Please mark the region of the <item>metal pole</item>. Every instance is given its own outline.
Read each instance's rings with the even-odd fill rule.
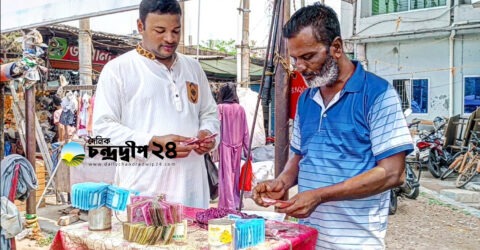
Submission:
[[[289,142],[288,138],[289,130],[289,92],[290,94],[289,76],[288,72],[282,66],[276,67],[275,78],[275,117],[274,115],[275,123],[275,178],[283,171],[289,155]],[[277,40],[280,57],[288,63],[286,64],[290,66],[286,40],[284,39],[281,32],[278,32],[278,38]],[[283,12],[280,13],[280,19],[278,23],[278,28],[280,31],[290,16],[290,1],[283,1]],[[288,198],[288,193],[286,193],[285,198]]]
[[[266,55],[266,60],[264,61],[264,65],[261,79],[260,84],[260,88],[257,101],[253,119],[252,128],[250,131],[250,140],[247,155],[247,159],[250,159],[251,155],[252,143],[252,139],[255,131],[255,127],[259,106],[262,99],[264,88],[264,84],[266,80],[266,76],[267,60],[269,58],[269,54],[272,46],[276,46],[272,41],[274,32],[276,25],[276,20],[278,20],[278,7],[283,0],[275,0],[273,9],[272,14],[272,19],[270,29]],[[238,208],[238,212],[242,210],[242,206],[244,194],[243,188],[245,183],[246,176],[242,176],[240,186],[240,203]],[[245,174],[248,171],[244,171]]]
[[[271,94],[271,90],[273,85],[274,69],[274,59],[277,46],[277,36],[279,25],[278,26],[280,16],[281,8],[281,3],[277,0],[274,4],[273,13],[275,13],[272,17],[272,27],[269,39],[272,45],[268,47],[267,52],[265,68],[266,72],[264,73],[265,77],[264,81],[262,85],[262,89],[264,89],[262,93],[262,101],[264,120],[265,133],[267,136],[270,135],[270,110]]]
[[[243,5],[242,9],[243,17],[242,31],[241,50],[241,87],[248,87],[250,80],[249,74],[250,72],[250,59],[249,36],[249,16],[250,10],[249,8],[250,4],[250,0],[243,0]]]
[[[185,41],[184,37],[185,29],[184,23],[185,25],[185,2],[184,0],[180,0],[179,3],[182,11],[181,22],[181,30],[180,39],[179,43],[180,53],[185,54]]]
[[[89,19],[81,19],[79,22],[79,32],[78,36],[79,50],[79,67],[80,81],[80,85],[92,85],[92,40],[90,30],[90,24]],[[91,90],[88,90],[88,91],[91,96]]]
[[[198,12],[197,29],[197,47],[196,56],[197,60],[199,60],[200,38],[200,12],[201,4],[201,0],[198,0]]]
[[[57,162],[57,163],[54,170],[53,171],[50,175],[51,175],[46,185],[45,186],[44,190],[41,195],[39,201],[36,205],[36,209],[38,209],[47,191],[47,190],[53,182],[53,181],[58,170],[60,166],[61,160],[60,158]],[[62,198],[64,197],[60,195]]]
[[[2,84],[8,84],[8,82],[0,82],[0,160],[3,160],[5,152],[4,151],[4,144],[5,146],[4,136],[5,114],[5,108],[4,104],[5,100],[5,85]],[[4,53],[4,61],[7,61],[6,53]]]
[[[26,145],[24,145],[27,159],[32,165],[36,174],[36,167],[35,160],[36,149],[35,128],[35,83],[29,88],[25,90],[25,105],[26,123],[25,127],[26,131]],[[32,190],[26,202],[26,214],[36,214],[36,191]]]
[[[5,122],[4,120],[5,108],[4,104],[5,100],[5,89],[3,83],[0,83],[0,133],[0,160],[3,160],[4,156],[4,144],[5,146],[4,137],[4,126]]]
[[[454,51],[455,53],[454,47],[456,31],[453,25],[452,24],[453,28],[449,37],[449,89],[449,117],[452,117],[454,113],[454,84],[455,78],[454,80],[455,74],[455,68]]]

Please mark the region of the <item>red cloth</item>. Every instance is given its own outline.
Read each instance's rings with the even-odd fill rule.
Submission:
[[[252,189],[252,182],[253,178],[252,165],[251,160],[247,160],[243,165],[241,169],[240,180],[239,182],[240,190],[249,191],[253,190]],[[243,180],[245,177],[245,181]],[[242,185],[243,182],[243,187]]]
[[[18,179],[20,167],[20,164],[16,164],[14,170],[14,176],[12,180],[12,184],[10,190],[8,198],[13,204],[14,200],[15,202],[17,189],[18,183]],[[16,249],[16,243],[15,238],[11,238],[13,239],[10,239],[11,243],[11,249],[14,250]]]
[[[65,249],[64,245],[64,241],[62,239],[62,235],[59,230],[54,238],[50,247],[50,250],[63,250]]]
[[[73,249],[86,250],[88,245],[92,246],[94,245],[99,249],[107,248],[107,245],[111,247],[113,243],[122,246],[123,249],[129,249],[133,243],[127,242],[121,239],[121,225],[116,219],[112,219],[112,230],[100,231],[89,231],[87,222],[64,227],[62,227],[57,233],[50,248],[52,250],[68,250]],[[307,226],[289,222],[279,222],[266,220],[266,241],[260,249],[289,250],[287,249],[302,250],[314,250],[318,234],[318,230]],[[188,239],[186,243],[178,243],[177,247],[181,248],[182,246],[189,249],[208,249],[208,232],[189,222],[189,228]],[[186,219],[190,221],[194,220],[197,212],[203,211],[203,209],[188,207],[184,207],[184,215]],[[139,245],[135,243],[136,249],[140,249],[147,248],[152,249],[156,246],[144,246],[138,247]],[[176,243],[172,243],[171,247],[175,247]]]
[[[303,92],[304,90],[308,88],[308,86],[305,82],[304,78],[302,76],[298,71],[294,71],[291,76],[290,83],[291,84],[290,89],[290,107],[289,118],[294,120],[296,113],[298,99]]]

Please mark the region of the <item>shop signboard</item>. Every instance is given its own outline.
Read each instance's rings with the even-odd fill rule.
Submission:
[[[69,46],[66,39],[57,37],[52,37],[49,42],[48,55],[49,59],[61,60],[74,61],[78,61],[79,50],[78,46]],[[99,50],[94,48],[92,59],[92,63],[97,64],[105,64],[116,56],[107,51]]]
[[[49,41],[48,53],[48,57],[51,63],[54,68],[69,68],[74,69],[78,68],[78,62],[79,50],[78,46],[69,46],[67,40],[64,38],[56,37],[52,37]],[[100,71],[101,69],[107,62],[116,57],[117,56],[107,51],[102,50],[94,49],[92,57],[92,65],[95,70]]]

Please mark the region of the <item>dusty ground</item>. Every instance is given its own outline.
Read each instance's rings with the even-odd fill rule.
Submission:
[[[47,250],[51,248],[48,246],[40,246],[36,241],[27,239],[23,239],[25,240],[17,241],[17,250]]]
[[[387,232],[386,241],[387,249],[433,249],[437,250],[448,249],[479,249],[480,243],[480,218],[476,217],[425,194],[421,193],[417,200],[399,199],[397,214],[389,216],[389,226]]]

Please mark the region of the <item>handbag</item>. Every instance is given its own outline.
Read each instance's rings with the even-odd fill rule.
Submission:
[[[213,161],[210,154],[206,153],[207,154],[204,154],[205,163],[208,176],[208,180],[210,193],[210,199],[213,200],[217,198],[218,196],[218,170]]]

